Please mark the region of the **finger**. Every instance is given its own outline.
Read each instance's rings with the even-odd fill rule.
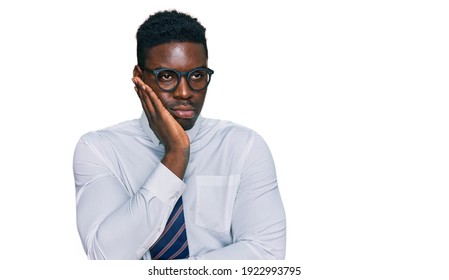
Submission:
[[[148,96],[148,94],[144,90],[149,87],[144,84],[141,80],[135,77],[131,80],[136,84],[135,89],[141,101],[142,105],[143,108],[148,118],[153,119],[153,121],[157,114],[152,101]]]
[[[153,106],[155,110],[158,114],[164,113],[166,112],[166,108],[164,106],[162,102],[156,94],[151,87],[147,86],[145,87],[145,91]]]
[[[149,109],[148,104],[150,104],[152,103],[148,100],[144,101],[146,97],[141,97],[143,98],[140,98],[142,106],[144,110],[146,117],[147,117],[150,129],[155,133],[158,138],[158,139],[162,139],[157,129],[157,124],[155,128],[155,124],[157,121],[157,115],[154,110],[155,109]]]
[[[144,83],[141,78],[137,77],[133,77],[132,80],[136,87],[138,87],[138,89],[145,91],[149,86]]]
[[[154,110],[148,108],[147,101],[146,103],[143,99],[139,99],[141,100],[142,107],[149,122],[151,128],[151,124],[155,121],[155,114]]]
[[[134,77],[138,87],[145,93],[150,100],[156,112],[160,114],[167,114],[168,112],[164,106],[162,102],[151,87],[146,84],[138,77]]]

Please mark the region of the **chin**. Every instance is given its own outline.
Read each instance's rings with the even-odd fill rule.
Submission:
[[[193,127],[195,123],[197,118],[193,118],[191,119],[177,119],[177,121],[181,126],[184,130],[189,130]]]

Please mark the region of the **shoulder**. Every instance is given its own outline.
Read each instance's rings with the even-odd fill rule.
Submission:
[[[201,125],[199,133],[200,138],[207,139],[213,138],[216,139],[227,139],[228,141],[235,142],[236,145],[240,145],[242,144],[256,141],[257,142],[261,141],[264,142],[263,138],[254,130],[243,125],[232,122],[233,121],[206,118],[202,118]]]
[[[132,119],[134,120],[129,120],[97,130],[88,132],[81,136],[80,141],[90,145],[90,144],[94,145],[98,143],[119,141],[122,139],[132,137],[143,137],[145,134],[141,127],[138,119]]]
[[[245,126],[226,120],[215,119],[207,118],[202,118],[200,130],[201,135],[213,133],[211,134],[219,134],[224,135],[228,134],[251,135],[255,133],[255,131]]]

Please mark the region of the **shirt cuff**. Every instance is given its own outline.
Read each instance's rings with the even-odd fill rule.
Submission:
[[[146,190],[158,198],[164,203],[169,204],[169,202],[173,200],[177,201],[178,198],[182,195],[186,188],[186,184],[175,175],[172,171],[167,168],[164,164],[160,163],[153,172],[150,176],[145,183],[142,188]]]

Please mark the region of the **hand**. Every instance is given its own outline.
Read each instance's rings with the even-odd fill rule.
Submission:
[[[149,122],[150,127],[159,139],[164,144],[165,150],[165,154],[161,162],[181,179],[183,178],[188,162],[190,154],[190,141],[186,133],[179,123],[177,122],[164,106],[153,90],[138,77],[133,77],[132,81],[134,82],[136,91],[141,101],[144,111]]]

